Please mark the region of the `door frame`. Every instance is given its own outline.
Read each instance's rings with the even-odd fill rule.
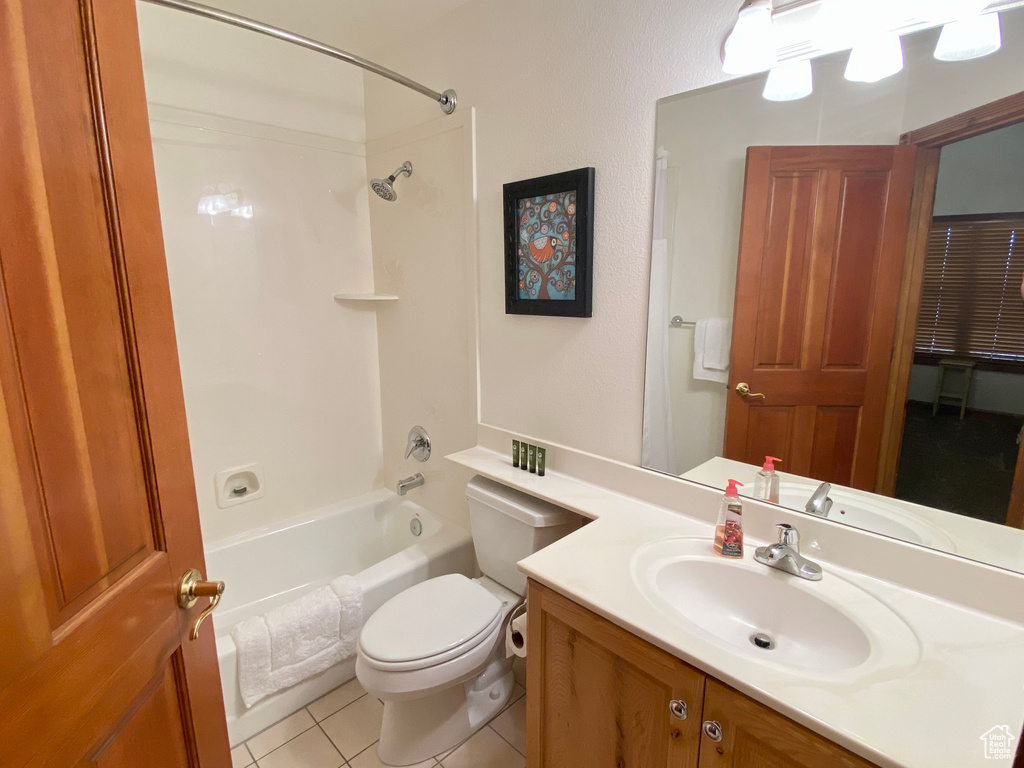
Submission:
[[[875,492],[890,496],[894,493],[905,420],[905,407],[914,355],[914,348],[923,282],[929,232],[932,221],[941,149],[946,145],[1024,121],[1024,91],[901,135],[900,144],[917,146],[919,150],[909,232],[894,341]],[[1024,529],[1024,444],[1021,445],[1007,519],[1007,525]]]

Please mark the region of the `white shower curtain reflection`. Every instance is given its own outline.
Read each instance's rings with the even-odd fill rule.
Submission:
[[[667,221],[667,189],[668,157],[666,152],[659,148],[656,169],[649,311],[642,450],[642,465],[677,475],[669,369],[669,322],[670,284]]]

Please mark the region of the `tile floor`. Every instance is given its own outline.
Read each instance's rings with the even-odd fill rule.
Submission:
[[[232,750],[233,768],[381,768],[383,764],[377,759],[376,746],[380,733],[383,705],[374,697],[366,694],[358,680],[354,679],[267,729]],[[489,724],[453,750],[418,764],[412,768],[525,768],[526,732],[525,689],[517,683],[510,704]]]

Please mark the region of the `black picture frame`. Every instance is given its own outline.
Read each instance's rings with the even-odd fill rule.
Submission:
[[[588,318],[592,317],[592,271],[595,168],[588,167],[557,174],[505,184],[503,188],[505,241],[505,294],[506,314],[516,314]],[[575,191],[575,290],[573,299],[528,298],[520,296],[520,237],[522,223],[519,206],[520,201]],[[541,280],[546,281],[546,274],[539,269],[535,269]]]

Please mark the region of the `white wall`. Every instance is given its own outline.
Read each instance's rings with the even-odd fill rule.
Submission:
[[[476,0],[388,49],[389,65],[437,89],[456,88],[462,108],[476,107],[479,208],[480,338],[481,418],[485,423],[638,463],[640,452],[654,147],[655,104],[658,98],[721,78],[717,50],[736,10],[716,0],[642,2],[614,0],[518,1]],[[504,315],[502,183],[590,165],[597,167],[593,319],[586,320]],[[427,99],[378,78],[366,77],[367,128],[370,139],[434,118],[440,110]]]
[[[445,455],[476,445],[475,254],[471,109],[466,109],[451,117],[435,117],[434,121],[370,143],[366,160],[372,176],[386,176],[408,159],[413,165],[413,174],[396,181],[398,200],[392,204],[371,197],[370,216],[373,238],[376,291],[400,296],[397,302],[381,303],[377,311],[383,421],[384,480],[390,488],[401,478],[422,471],[427,484],[410,492],[410,499],[469,529],[465,486],[473,473],[444,460]],[[410,427],[422,424],[432,439],[432,457],[425,463],[403,459]]]
[[[487,423],[636,464],[640,458],[656,105],[657,99],[722,80],[719,51],[739,4],[708,0],[683,3],[672,0],[521,0],[515,3],[475,0],[388,49],[388,64],[436,89],[456,88],[462,105],[477,108],[479,220],[481,419]],[[594,316],[590,321],[504,315],[501,189],[502,183],[588,165],[597,167],[594,290]],[[431,119],[438,110],[429,100],[378,78],[366,77],[367,131],[371,138]],[[1000,84],[963,87],[958,80],[974,67],[965,63],[965,69],[946,77],[965,109],[993,100]],[[909,105],[905,125],[928,124],[933,103]],[[1024,52],[1016,34],[1005,34],[1008,47]]]
[[[974,371],[967,408],[978,410],[1024,415],[1024,375],[995,371]],[[938,367],[933,365],[922,365],[914,364],[912,370],[908,392],[908,400],[933,403],[938,377]],[[947,390],[959,390],[962,386],[962,375],[954,371],[947,375],[946,386]],[[943,400],[943,403],[949,404],[953,401]]]
[[[320,134],[363,143],[365,134],[361,70],[297,47],[258,34],[174,10],[137,2],[147,94],[149,102]]]
[[[944,147],[942,151],[934,211],[935,216],[1009,212],[1024,212],[1024,122],[978,136]]]
[[[145,4],[139,6],[140,28],[165,243],[201,521],[206,543],[374,489],[382,480],[380,391],[376,324],[373,314],[336,304],[332,295],[339,290],[372,291],[373,285],[361,74],[312,54],[248,33]],[[249,461],[263,463],[266,496],[228,509],[218,509],[214,496],[214,473]],[[196,214],[199,198],[217,186],[240,191],[253,207],[252,219]]]

